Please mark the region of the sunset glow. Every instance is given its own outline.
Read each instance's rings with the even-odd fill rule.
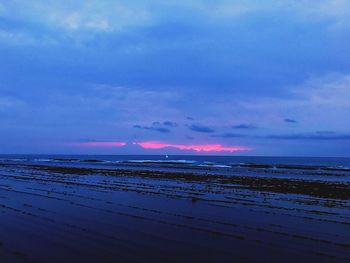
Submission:
[[[181,150],[190,150],[198,152],[232,152],[243,151],[247,151],[251,150],[251,148],[243,146],[224,146],[220,144],[209,144],[189,145],[175,144],[171,144],[154,141],[147,141],[143,142],[139,142],[135,143],[143,148],[148,149],[156,149],[171,148],[175,148]]]

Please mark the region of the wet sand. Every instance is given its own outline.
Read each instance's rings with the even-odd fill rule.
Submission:
[[[134,262],[342,262],[350,262],[350,183],[339,182],[246,176],[230,176],[202,173],[124,169],[80,168],[59,166],[39,165],[0,164],[0,262]]]

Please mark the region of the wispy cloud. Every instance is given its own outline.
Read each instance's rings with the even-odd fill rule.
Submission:
[[[246,124],[242,123],[244,124],[234,125],[233,128],[236,129],[256,129],[259,128],[255,125],[250,123],[251,124]]]
[[[226,138],[240,138],[247,137],[249,136],[244,134],[230,133],[221,133],[223,134],[219,134],[211,135],[211,137]]]
[[[54,32],[66,35],[63,39],[84,39],[88,44],[94,37],[99,38],[100,34],[112,34],[124,33],[130,30],[146,29],[161,24],[165,18],[164,14],[174,18],[180,13],[188,14],[203,23],[215,23],[219,25],[228,22],[221,19],[234,19],[257,15],[264,15],[269,16],[275,13],[281,13],[292,17],[296,20],[301,19],[327,21],[329,24],[344,28],[349,21],[349,3],[345,0],[320,0],[316,2],[286,0],[282,2],[268,0],[264,1],[248,0],[233,1],[219,0],[214,2],[198,1],[189,0],[180,4],[173,1],[168,1],[160,3],[150,3],[146,1],[131,1],[123,0],[119,1],[109,0],[102,1],[96,0],[91,0],[87,2],[82,0],[70,1],[25,0],[27,1],[2,1],[0,8],[1,14],[4,19],[11,21],[26,21],[28,25],[33,25],[42,29],[46,35],[45,40],[49,35],[55,36]],[[17,28],[26,35],[28,26]],[[38,34],[32,34],[35,38]],[[190,20],[186,15],[185,19]]]
[[[290,134],[270,135],[265,136],[265,138],[271,139],[286,140],[315,140],[332,141],[337,140],[335,141],[342,140],[350,140],[350,134],[341,134],[333,132],[316,132],[314,133],[310,133]]]
[[[152,126],[148,126],[134,125],[133,127],[137,129],[141,129],[146,130],[155,131],[163,133],[170,133],[171,131],[170,129],[162,127]]]
[[[20,100],[16,98],[7,96],[0,96],[0,111],[10,109],[17,108],[23,105],[24,104],[23,101]]]
[[[169,133],[171,132],[170,128],[173,128],[178,126],[176,122],[168,121],[161,122],[157,121],[156,121],[149,125],[134,125],[133,128],[147,130],[155,131],[163,133]]]
[[[164,120],[163,125],[171,127],[177,127],[178,126],[177,123],[170,121],[165,121]]]
[[[297,121],[293,119],[287,118],[286,119],[285,117],[284,122],[289,123],[297,123]]]
[[[194,125],[190,125],[189,128],[190,130],[201,133],[213,133],[216,131],[210,127],[201,125],[197,125],[193,124]]]

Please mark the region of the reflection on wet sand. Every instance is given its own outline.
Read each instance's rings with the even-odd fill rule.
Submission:
[[[13,164],[0,164],[0,252],[1,262],[188,262],[296,262],[345,262],[350,260],[350,184],[346,182],[236,175],[232,176],[200,172],[155,171],[121,168],[116,169],[102,168]]]

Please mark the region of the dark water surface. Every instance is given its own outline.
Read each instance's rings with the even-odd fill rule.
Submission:
[[[255,157],[152,156],[28,156],[0,156],[0,262],[216,262],[350,262],[350,160],[345,158],[295,158]]]

